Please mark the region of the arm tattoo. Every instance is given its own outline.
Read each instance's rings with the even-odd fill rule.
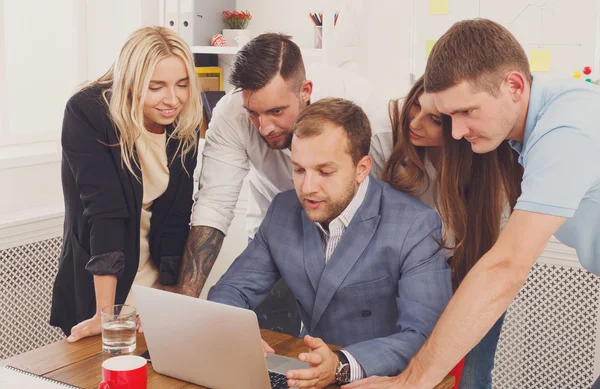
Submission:
[[[208,276],[220,251],[223,241],[225,235],[220,231],[214,228],[203,226],[193,226],[190,230],[186,244],[181,269],[177,291],[182,294],[195,297],[199,297]]]

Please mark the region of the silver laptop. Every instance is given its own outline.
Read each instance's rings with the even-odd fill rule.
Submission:
[[[151,358],[153,369],[159,373],[209,388],[226,389],[266,389],[287,387],[284,375],[289,370],[307,368],[309,365],[296,359],[275,355],[264,356],[257,318],[253,311],[239,308],[151,288],[133,285],[132,289],[144,331],[146,342]]]

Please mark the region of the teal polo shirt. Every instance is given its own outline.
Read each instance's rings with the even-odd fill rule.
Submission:
[[[549,81],[534,77],[532,85],[523,143],[510,141],[511,145],[519,154],[519,163],[525,168],[522,184],[522,193],[517,202],[516,209],[568,218],[554,236],[568,246],[575,248],[580,262],[588,270],[600,276],[600,87],[578,79],[556,80]]]

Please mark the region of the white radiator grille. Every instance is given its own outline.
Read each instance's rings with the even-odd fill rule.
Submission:
[[[49,323],[52,287],[57,270],[62,238],[54,238],[31,244],[0,250],[0,360],[22,353],[53,342],[64,337],[61,330],[51,327]]]
[[[507,312],[497,351],[493,376],[494,380],[494,389],[527,389],[550,388],[589,389],[593,382],[594,361],[600,290],[600,278],[582,269],[537,263],[531,271],[527,282]]]

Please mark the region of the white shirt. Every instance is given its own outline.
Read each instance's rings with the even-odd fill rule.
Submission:
[[[330,222],[327,231],[320,223],[316,223],[321,233],[322,244],[325,254],[325,262],[327,263],[341,239],[343,234],[363,202],[367,192],[369,181],[368,175],[365,180],[361,183],[357,192],[349,204],[340,215]],[[346,356],[350,365],[350,382],[364,378],[364,371],[362,367],[354,357],[348,351],[341,350]]]
[[[275,195],[286,190],[293,189],[292,169],[290,162],[290,151],[271,149],[251,122],[242,105],[240,93],[230,93],[223,97],[216,106],[207,132],[200,176],[199,189],[196,193],[191,222],[193,226],[206,226],[215,228],[226,234],[234,214],[234,210],[244,178],[249,174],[250,197],[247,211],[246,226],[248,237],[253,237],[266,213],[268,207]],[[307,78],[313,82],[312,102],[327,97],[339,97],[351,100],[369,112],[365,107],[369,104],[375,104],[368,81],[359,75],[343,69],[318,66],[307,69]]]

